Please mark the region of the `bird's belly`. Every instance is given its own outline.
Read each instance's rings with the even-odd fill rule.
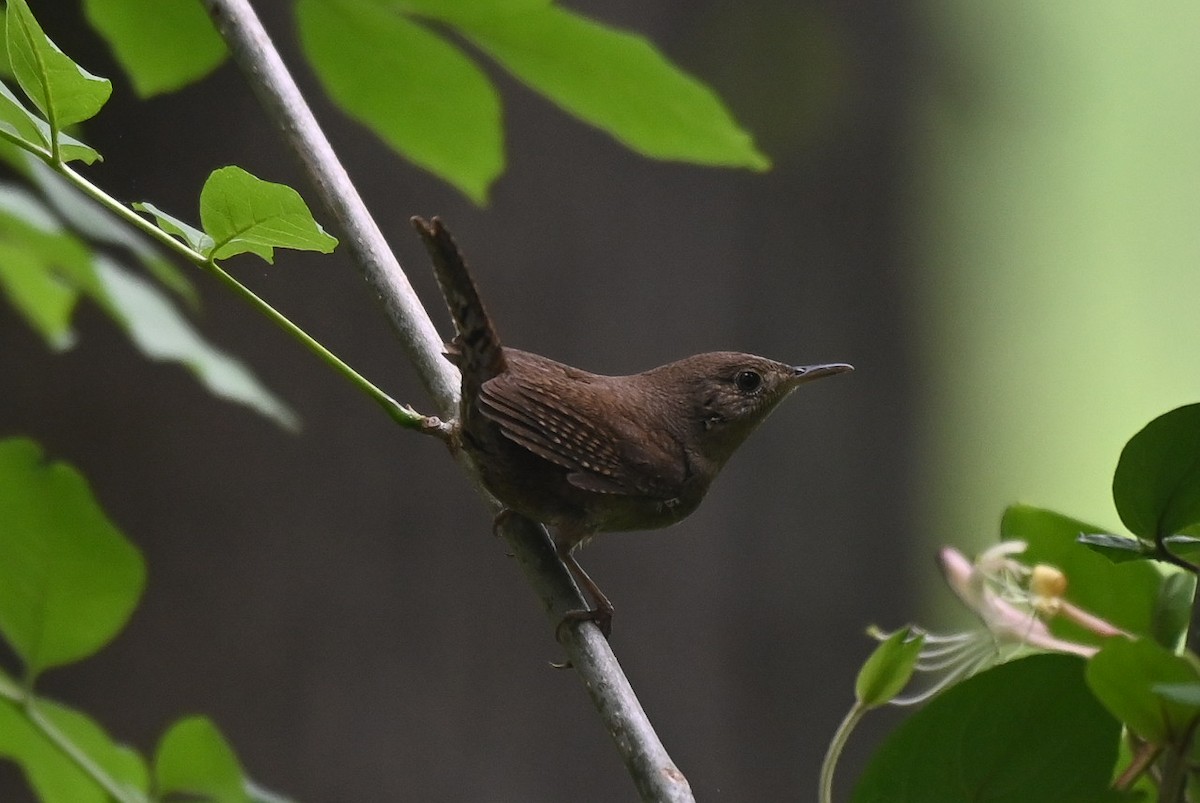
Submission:
[[[475,458],[483,484],[506,507],[544,524],[582,533],[657,529],[674,524],[693,512],[703,498],[708,484],[695,474],[671,496],[652,496],[599,492],[579,487],[568,480],[568,470],[541,458],[501,437],[474,437],[466,443]]]
[[[592,500],[588,506],[588,517],[593,525],[592,529],[597,532],[613,532],[656,529],[673,525],[692,513],[699,504],[701,496],[685,494],[675,498],[663,499],[640,497],[618,497],[594,494],[603,498]]]

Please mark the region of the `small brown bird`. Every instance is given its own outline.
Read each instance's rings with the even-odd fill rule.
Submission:
[[[462,373],[459,440],[478,468],[484,485],[506,508],[554,528],[554,541],[559,557],[594,602],[594,609],[569,612],[564,621],[592,620],[608,636],[614,606],[574,558],[573,550],[598,532],[654,529],[676,523],[694,511],[728,458],[779,403],[803,382],[854,370],[843,362],[796,367],[745,353],[718,352],[695,355],[629,377],[595,375],[532,353],[502,346],[454,240],[438,218],[429,223],[415,216],[411,221],[424,241],[457,331],[446,352]]]

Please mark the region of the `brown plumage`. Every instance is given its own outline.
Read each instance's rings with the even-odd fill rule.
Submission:
[[[459,413],[460,443],[475,461],[485,486],[505,507],[552,527],[558,555],[596,604],[592,610],[573,612],[567,620],[593,619],[608,634],[613,605],[573,558],[573,549],[597,532],[660,528],[675,523],[694,511],[730,455],[784,398],[802,382],[853,370],[841,363],[796,367],[741,352],[718,352],[696,355],[630,376],[603,376],[577,369],[542,356],[502,346],[455,243],[437,217],[430,223],[412,218],[430,254],[457,332],[446,353],[462,372],[462,397]]]

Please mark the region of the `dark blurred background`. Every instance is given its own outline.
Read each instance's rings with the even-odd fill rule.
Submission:
[[[926,616],[933,542],[973,547],[992,537],[1003,504],[1021,499],[1115,526],[1106,486],[1121,443],[1151,416],[1197,396],[1194,304],[1197,208],[1196,11],[1181,3],[1152,12],[1114,2],[965,10],[945,4],[704,0],[686,3],[616,1],[566,3],[607,23],[647,34],[670,58],[714,87],[776,165],[767,175],[649,162],[560,112],[489,64],[504,96],[509,166],[484,210],[399,158],[329,105],[297,51],[289,3],[256,4],[439,327],[449,329],[424,253],[405,221],[413,214],[444,216],[466,252],[505,341],[599,372],[629,373],[705,349],[741,349],[796,362],[851,361],[857,373],[803,388],[744,446],[696,514],[668,531],[601,536],[581,558],[619,608],[612,644],[665,744],[702,801],[809,799],[828,738],[852,701],[853,674],[872,646],[862,630]],[[232,742],[251,777],[302,800],[632,800],[636,795],[574,674],[547,667],[560,657],[549,626],[469,485],[439,443],[402,431],[326,367],[212,282],[199,276],[204,336],[240,356],[304,418],[299,437],[202,392],[184,369],[147,363],[95,308],[81,309],[76,349],[54,356],[8,307],[0,308],[0,376],[0,435],[26,434],[85,473],[110,516],[147,555],[147,593],[123,635],[93,658],[47,675],[43,689],[93,714],[117,738],[150,752],[166,724],[187,713],[208,713]],[[111,103],[85,133],[106,159],[85,173],[114,194],[195,218],[197,192],[211,169],[230,163],[311,194],[233,65],[180,93],[140,103],[72,0],[34,9],[63,50],[117,85]],[[238,276],[396,398],[430,409],[369,288],[341,250],[330,257],[282,252],[273,268],[246,256],[228,265]],[[871,717],[852,740],[838,779],[843,795],[895,716]],[[20,776],[2,767],[0,796],[13,800]]]

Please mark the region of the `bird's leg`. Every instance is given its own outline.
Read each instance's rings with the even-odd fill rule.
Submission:
[[[556,638],[561,641],[561,630],[570,623],[582,621],[593,621],[607,639],[611,632],[614,607],[607,597],[579,564],[572,554],[572,549],[578,542],[572,543],[556,539],[556,549],[558,556],[567,568],[575,580],[591,598],[594,605],[592,609],[567,611],[556,629]]]

